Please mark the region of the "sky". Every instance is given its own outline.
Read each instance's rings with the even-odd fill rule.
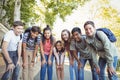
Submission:
[[[120,0],[110,0],[112,6],[119,11],[120,11]]]
[[[86,21],[91,20],[95,22],[97,24],[95,25],[99,27],[102,25],[98,24],[102,21],[97,19],[93,20],[90,18],[93,16],[89,11],[92,3],[93,4],[97,2],[97,0],[91,0],[90,2],[86,3],[83,7],[79,7],[75,10],[72,11],[74,12],[70,15],[65,17],[67,18],[65,18],[66,20],[64,23],[58,16],[57,18],[55,22],[54,21],[54,26],[53,33],[58,34],[56,35],[57,39],[58,39],[62,38],[60,37],[61,35],[61,31],[64,29],[69,29],[67,30],[71,31],[73,27],[80,27],[82,31],[83,34],[85,34],[83,26]],[[112,7],[116,9],[120,12],[120,0],[110,0],[110,2],[112,6]]]

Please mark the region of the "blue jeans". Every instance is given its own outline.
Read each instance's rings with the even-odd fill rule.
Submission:
[[[93,64],[92,59],[80,59],[81,63],[82,63],[82,67],[80,69],[78,73],[79,77],[79,79],[77,80],[84,80],[84,68],[87,61],[88,60],[91,67],[92,76],[92,80],[98,80],[98,73],[97,75],[96,70],[93,66]]]
[[[74,76],[74,71],[75,73],[76,80],[78,80],[78,67],[77,62],[78,61],[74,60],[74,65],[69,65],[69,70],[70,76],[70,80],[74,80],[75,79]]]
[[[40,80],[45,80],[46,68],[47,70],[47,72],[48,80],[52,80],[52,75],[53,71],[52,66],[53,68],[53,56],[51,56],[52,65],[49,65],[48,62],[49,55],[45,55],[45,57],[47,64],[42,65],[41,67],[40,76]],[[42,60],[42,59],[41,58],[41,60]]]
[[[99,80],[106,80],[105,74],[105,70],[107,62],[105,58],[101,58],[100,56],[99,60],[99,64],[100,70]],[[118,80],[118,78],[116,74],[110,75],[109,71],[108,73],[108,76],[109,80]],[[114,58],[113,66],[115,70],[117,66],[117,62],[118,60],[116,55]]]
[[[18,60],[18,55],[17,51],[8,51],[10,57],[12,61],[15,66],[14,70],[12,71],[14,72],[8,71],[6,71],[3,75],[1,80],[6,80],[10,79],[10,78],[12,74],[12,80],[18,80],[19,78],[18,79],[19,75],[20,67],[19,65],[16,65]],[[3,57],[6,64],[6,69],[8,65],[8,63],[4,57]]]

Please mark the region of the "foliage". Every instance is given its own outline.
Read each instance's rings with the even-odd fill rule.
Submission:
[[[87,1],[90,1],[88,0],[40,0],[42,6],[43,5],[45,9],[45,11],[43,11],[43,9],[37,6],[40,6],[38,5],[37,4],[37,0],[21,0],[21,20],[27,23],[28,22],[33,23],[38,21],[41,20],[47,24],[51,25],[52,26],[56,19],[56,16],[58,16],[64,20],[65,16],[71,14],[73,9],[75,9],[77,6],[82,5]],[[14,15],[14,10],[15,0],[5,0],[5,4],[6,3],[3,8],[4,10],[5,8],[6,14],[2,19],[6,19],[6,18],[8,19],[8,23],[11,24],[13,21],[14,16],[13,13]],[[37,11],[39,11],[40,14],[39,15]],[[44,19],[44,20],[42,19],[43,17]]]
[[[93,15],[93,17],[91,18],[98,19],[100,20],[100,24],[102,24],[101,27],[105,27],[110,28],[117,38],[117,40],[116,44],[119,48],[120,46],[119,42],[120,44],[120,17],[119,10],[118,12],[115,8],[111,7],[113,6],[111,5],[109,0],[98,0],[97,2],[92,5],[90,6],[92,6],[91,9],[91,15]]]
[[[33,19],[39,16],[35,13],[34,5],[35,6],[36,5],[35,0],[22,0],[21,7],[21,19],[25,21],[25,22],[29,22],[32,17]],[[31,22],[32,22],[32,21],[31,20]]]
[[[120,59],[119,59],[117,64],[118,68],[119,71],[120,69]]]
[[[106,27],[107,27],[111,29],[115,34],[117,38],[117,43],[115,44],[119,47],[120,47],[119,42],[120,44],[120,25],[119,27],[120,23],[120,16],[117,14],[119,14],[118,11],[109,5],[108,6],[104,6],[101,8],[101,12],[100,13],[101,17],[103,20],[104,21],[107,23],[103,26]]]
[[[9,23],[11,24],[13,21],[14,9],[14,4],[15,4],[14,0],[8,0],[6,3],[8,4],[4,5],[3,9],[4,8],[6,12],[6,13],[4,17],[2,18],[7,18]]]
[[[42,3],[45,7],[45,20],[46,24],[48,24],[52,26],[53,26],[54,21],[55,23],[56,17],[56,16],[60,16],[58,17],[62,18],[63,22],[65,20],[65,16],[68,15],[70,15],[71,14],[73,9],[76,9],[79,5],[83,5],[86,1],[90,1],[88,0],[51,0],[47,1],[45,0],[41,0]]]
[[[36,18],[38,19],[39,18],[39,14],[38,16],[35,12],[34,6],[36,5],[36,1],[34,0],[21,0],[21,19],[22,21],[27,23],[28,22],[29,22],[32,17],[34,20],[37,20],[35,19],[33,18]],[[5,19],[7,18],[8,19],[8,23],[11,24],[12,24],[14,16],[14,9],[15,1],[13,0],[6,0],[5,4],[6,3],[7,4],[2,5],[4,6],[3,9],[5,9],[6,13],[4,17],[2,18]],[[31,21],[32,23],[32,20]]]
[[[119,72],[120,72],[120,59],[118,59],[118,61],[116,71]],[[120,74],[118,74],[118,77],[120,77]]]

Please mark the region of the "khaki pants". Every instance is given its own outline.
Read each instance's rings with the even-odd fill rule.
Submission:
[[[25,68],[24,67],[22,72],[23,80],[34,80],[34,68],[35,67],[31,66],[31,62],[33,54],[33,51],[27,50],[26,51],[27,57],[26,58],[26,62],[27,66]]]

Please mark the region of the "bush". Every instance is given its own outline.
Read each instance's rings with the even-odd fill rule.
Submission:
[[[117,67],[116,70],[119,71],[120,71],[120,59],[118,59]]]

